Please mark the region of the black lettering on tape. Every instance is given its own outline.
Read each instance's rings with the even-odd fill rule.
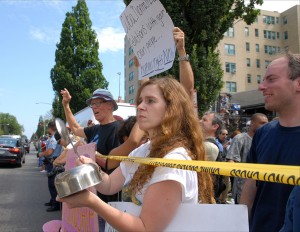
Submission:
[[[295,185],[296,180],[295,182],[295,177],[293,174],[291,177],[290,175],[287,179],[287,184]],[[291,180],[291,184],[290,182]]]

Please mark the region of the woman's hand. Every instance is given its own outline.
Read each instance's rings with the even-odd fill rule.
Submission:
[[[98,165],[94,160],[88,157],[84,156],[80,156],[76,161],[76,165],[78,166],[84,164],[93,163]]]
[[[185,35],[183,31],[179,28],[178,27],[174,27],[173,32],[173,36],[177,50],[178,50],[180,56],[186,55],[182,53],[185,53]]]
[[[79,192],[63,198],[60,198],[57,196],[56,200],[60,202],[63,202],[67,204],[67,207],[71,209],[72,208],[87,207],[91,208],[93,204],[97,199],[98,197],[93,193],[87,190],[84,190]]]

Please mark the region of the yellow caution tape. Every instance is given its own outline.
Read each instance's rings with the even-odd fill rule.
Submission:
[[[300,185],[300,166],[275,165],[259,164],[244,163],[222,162],[203,161],[189,160],[175,160],[160,158],[146,158],[136,157],[114,156],[105,156],[101,155],[102,158],[138,163],[147,165],[168,167],[171,168],[175,168],[200,172],[204,172],[213,174],[236,177],[247,178],[263,181],[294,185]]]

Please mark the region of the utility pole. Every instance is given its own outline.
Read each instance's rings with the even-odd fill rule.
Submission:
[[[120,92],[120,88],[121,76],[121,72],[116,73],[119,75],[119,91],[118,102],[120,102],[121,98]]]

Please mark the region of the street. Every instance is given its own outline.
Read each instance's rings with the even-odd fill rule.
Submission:
[[[26,155],[26,163],[20,168],[18,168],[6,165],[1,165],[0,170],[0,232],[20,232],[27,231],[29,232],[42,231],[43,224],[51,220],[55,220],[56,219],[61,220],[61,211],[51,212],[46,212],[47,207],[43,204],[49,201],[50,197],[47,184],[47,175],[44,173],[40,173],[41,168],[37,167],[37,162],[36,151],[31,144],[30,153]]]

